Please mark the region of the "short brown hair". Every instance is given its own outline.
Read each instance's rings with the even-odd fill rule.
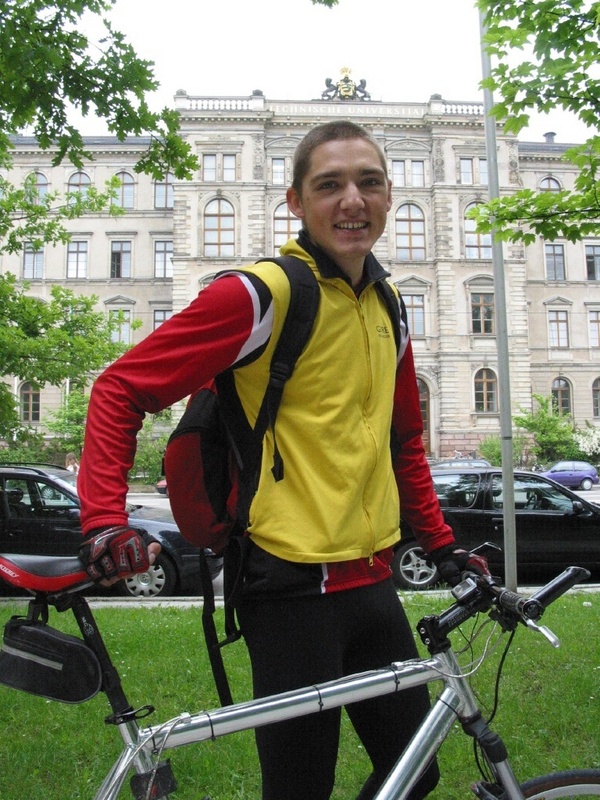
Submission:
[[[385,173],[387,177],[387,166],[385,158],[379,145],[372,135],[363,127],[348,120],[339,120],[326,123],[315,127],[308,132],[298,145],[294,154],[292,188],[299,194],[301,193],[302,183],[309,170],[312,153],[319,145],[330,141],[361,138],[368,141],[376,150]]]

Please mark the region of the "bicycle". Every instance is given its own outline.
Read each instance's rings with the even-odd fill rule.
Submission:
[[[482,759],[476,758],[482,778],[470,788],[480,800],[558,800],[600,795],[600,769],[583,769],[558,772],[519,783],[511,767],[505,745],[485,720],[469,682],[469,670],[461,667],[448,635],[473,617],[485,613],[506,632],[513,632],[519,624],[544,635],[555,647],[559,644],[553,633],[538,623],[545,609],[577,583],[590,577],[590,573],[582,567],[570,567],[528,598],[505,589],[494,579],[469,574],[451,591],[455,602],[441,614],[424,617],[416,627],[430,657],[395,663],[385,667],[277,695],[192,714],[185,712],[163,723],[141,728],[140,722],[155,710],[150,705],[136,709],[129,703],[82,590],[91,585],[78,558],[0,555],[0,573],[11,585],[31,591],[30,612],[40,613],[52,606],[59,611],[72,610],[85,643],[99,660],[103,688],[113,712],[105,721],[118,728],[125,746],[95,794],[94,800],[117,800],[131,771],[130,787],[135,800],[167,800],[177,787],[169,760],[162,759],[166,751],[271,723],[402,690],[408,687],[442,681],[442,690],[412,740],[378,792],[375,800],[404,800],[458,720],[464,732],[475,741]]]

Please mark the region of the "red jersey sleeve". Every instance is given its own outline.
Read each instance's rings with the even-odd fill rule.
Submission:
[[[397,368],[392,427],[392,449],[393,467],[399,491],[402,517],[407,521],[424,550],[430,552],[440,547],[454,543],[454,537],[450,528],[445,522],[434,490],[429,466],[426,459],[422,441],[423,425],[411,343],[410,338]]]

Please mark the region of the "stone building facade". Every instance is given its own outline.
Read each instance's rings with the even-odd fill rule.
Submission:
[[[139,341],[173,312],[180,310],[217,272],[272,255],[299,227],[284,202],[296,145],[310,127],[330,119],[347,118],[366,125],[384,150],[393,184],[393,199],[386,232],[374,251],[402,292],[407,303],[426,428],[426,449],[437,457],[476,451],[484,437],[499,433],[500,388],[498,375],[496,302],[490,238],[476,233],[466,214],[471,205],[487,199],[487,168],[482,104],[446,101],[435,94],[427,103],[375,103],[364,90],[343,96],[327,90],[320,99],[304,101],[271,101],[259,91],[244,97],[197,97],[180,90],[175,97],[182,132],[199,158],[199,170],[192,181],[179,182],[168,176],[158,183],[132,170],[144,139],[120,143],[107,136],[85,141],[94,159],[80,171],[69,165],[50,167],[51,155],[36,148],[34,141],[23,136],[15,142],[14,167],[8,179],[17,182],[33,171],[41,187],[63,190],[91,182],[100,186],[112,175],[121,175],[123,216],[89,215],[70,224],[73,236],[69,245],[0,258],[0,270],[30,281],[30,291],[45,298],[54,283],[64,284],[76,292],[97,295],[99,307],[143,322],[134,332],[125,324],[120,334],[128,341]],[[527,248],[510,244],[504,248],[512,411],[532,407],[532,394],[554,394],[563,409],[570,411],[578,425],[600,424],[600,238],[576,243],[539,241]],[[498,164],[501,192],[509,193],[522,186],[550,191],[574,185],[575,172],[560,160],[567,145],[556,144],[551,133],[538,143],[522,142],[497,130]],[[55,408],[61,397],[56,390],[42,389],[38,418],[43,425],[43,410]],[[26,417],[28,412],[21,385],[14,384]]]

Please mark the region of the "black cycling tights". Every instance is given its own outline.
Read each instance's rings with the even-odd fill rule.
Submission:
[[[417,651],[408,622],[391,580],[374,585],[325,595],[277,600],[241,600],[238,608],[240,625],[250,651],[255,698],[335,679],[353,673],[386,666],[392,662],[417,657]],[[256,729],[256,740],[261,766],[263,800],[328,800],[333,790],[338,749],[341,709],[327,711]],[[371,800],[430,706],[426,686],[398,693],[352,704],[345,709],[374,767],[359,796],[359,800]],[[421,800],[436,786],[440,774],[434,762],[411,794],[411,800]]]

